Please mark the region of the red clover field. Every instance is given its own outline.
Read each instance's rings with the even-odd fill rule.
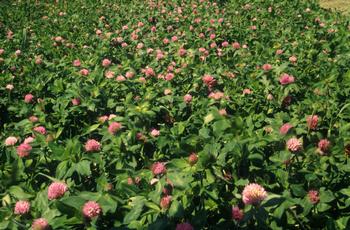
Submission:
[[[342,230],[350,229],[350,17],[339,12],[322,9],[316,0],[79,0],[67,1],[3,0],[0,4],[0,230],[99,229],[115,230],[138,229],[164,230],[238,229],[309,230],[313,229]]]

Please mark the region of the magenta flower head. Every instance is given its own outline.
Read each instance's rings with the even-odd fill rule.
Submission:
[[[330,144],[331,144],[329,140],[327,139],[323,139],[319,141],[318,144],[318,148],[323,152],[328,152],[329,148],[330,148]]]
[[[14,212],[14,214],[19,215],[21,215],[29,213],[30,207],[30,202],[26,201],[22,201],[24,200],[20,201],[17,201],[15,205]]]
[[[111,65],[111,61],[108,59],[103,59],[102,61],[102,65],[103,67],[107,67]]]
[[[32,149],[32,148],[29,144],[23,143],[19,145],[16,150],[17,150],[17,155],[21,158],[25,157],[29,155]]]
[[[301,150],[303,146],[302,145],[301,141],[295,137],[294,137],[290,139],[289,139],[286,144],[288,150],[292,152],[297,152]]]
[[[239,207],[235,206],[233,206],[232,209],[232,219],[233,219],[237,221],[241,221],[243,219],[244,215],[244,214],[243,210],[239,209]]]
[[[263,187],[258,184],[254,183],[253,183],[246,185],[242,193],[242,199],[244,203],[244,204],[249,205],[249,204],[256,205],[260,203],[262,201],[267,198],[267,193]]]
[[[176,229],[177,230],[192,230],[194,229],[191,224],[190,224],[186,222],[187,223],[181,223],[177,224]]]
[[[196,164],[198,160],[198,158],[197,154],[193,152],[193,154],[192,152],[188,158],[189,164],[192,166]]]
[[[192,95],[190,94],[186,94],[183,98],[184,102],[186,103],[190,103],[192,100]]]
[[[83,214],[85,217],[90,219],[99,216],[102,212],[102,210],[100,206],[97,202],[93,201],[89,201],[85,203],[82,210]]]
[[[85,147],[86,152],[96,152],[100,151],[101,147],[101,144],[97,141],[93,139],[90,139],[86,142]]]
[[[162,162],[156,162],[152,165],[151,170],[152,172],[155,176],[158,175],[166,173],[166,168],[164,163]]]
[[[48,199],[51,200],[59,198],[63,196],[68,189],[67,185],[65,183],[61,182],[53,182],[48,188]]]
[[[49,228],[49,224],[47,220],[43,218],[37,218],[39,219],[35,219],[32,224],[32,230],[48,230]]]

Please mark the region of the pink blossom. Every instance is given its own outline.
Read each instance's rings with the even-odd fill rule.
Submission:
[[[16,144],[18,140],[17,139],[17,138],[13,136],[10,136],[6,138],[5,142],[5,146],[12,146]]]
[[[227,112],[226,109],[221,109],[218,111],[221,116],[227,116]]]
[[[282,85],[286,85],[294,82],[295,80],[294,76],[286,74],[285,72],[284,74],[282,74],[279,80],[280,84]]]
[[[183,98],[184,102],[186,103],[190,103],[192,100],[192,95],[190,94],[186,94]]]
[[[330,141],[327,139],[321,139],[318,143],[318,148],[323,152],[327,152],[329,150],[331,142],[330,144]]]
[[[274,98],[272,94],[268,94],[267,96],[267,100],[271,101],[271,100],[275,99]]]
[[[320,201],[319,192],[315,190],[310,190],[307,195],[307,196],[309,200],[312,204],[316,204]]]
[[[164,91],[164,95],[168,95],[172,93],[171,89],[165,89]]]
[[[148,67],[146,68],[141,72],[145,73],[146,77],[155,76],[155,72],[154,71],[151,67]]]
[[[20,56],[22,52],[20,51],[22,50],[16,50],[15,53],[16,56]]]
[[[311,115],[313,116],[309,116],[306,118],[308,127],[312,130],[315,130],[317,127],[318,123],[318,119],[319,119],[317,115]]]
[[[32,94],[26,94],[24,98],[24,101],[27,103],[31,103],[34,97]]]
[[[278,49],[277,51],[276,49],[276,55],[280,55],[283,54],[284,51],[282,49]]]
[[[90,219],[99,216],[102,212],[102,210],[100,206],[97,202],[93,201],[89,201],[85,203],[82,210],[83,214],[85,217]]]
[[[103,67],[107,67],[111,65],[111,61],[108,59],[103,59],[102,61],[102,65]]]
[[[21,215],[29,213],[30,209],[30,202],[22,200],[21,201],[17,201],[15,205],[14,212],[14,214],[19,215]]]
[[[34,131],[39,133],[43,135],[47,134],[46,133],[46,128],[43,126],[36,126],[38,127],[34,127],[33,130]]]
[[[232,219],[236,220],[237,221],[241,221],[243,219],[244,215],[244,214],[243,210],[239,209],[239,207],[235,206],[233,207],[232,208]]]
[[[108,120],[108,116],[106,115],[102,116],[101,115],[98,119],[99,122],[103,123]]]
[[[176,229],[177,230],[194,230],[194,229],[191,224],[190,224],[186,222],[187,223],[181,223],[177,224]]]
[[[174,36],[170,39],[174,42],[176,42],[178,40],[177,36]]]
[[[85,146],[85,150],[88,152],[96,152],[100,151],[101,147],[101,144],[97,141],[93,139],[89,139],[86,143]]]
[[[152,172],[155,176],[158,175],[166,173],[166,168],[164,163],[162,162],[156,162],[151,166],[151,170]]]
[[[254,92],[250,89],[247,88],[243,90],[243,95],[250,94],[251,94]]]
[[[106,71],[104,76],[108,79],[114,78],[115,76],[115,72],[111,71]]]
[[[258,184],[254,183],[253,183],[246,185],[242,193],[242,199],[244,203],[245,204],[247,205],[251,204],[256,205],[260,203],[262,201],[267,198],[267,193],[263,187]]]
[[[160,131],[156,129],[152,129],[150,134],[152,135],[150,136],[156,137],[160,135]]]
[[[127,71],[129,72],[126,72],[125,76],[127,76],[125,77],[129,79],[134,77],[135,73],[131,71]]]
[[[240,49],[241,48],[240,43],[236,42],[235,41],[232,45],[234,49]]]
[[[279,133],[284,135],[287,134],[290,129],[294,127],[290,124],[288,123],[283,124],[280,128],[279,132],[281,132]]]
[[[78,59],[77,59],[73,61],[73,66],[76,67],[80,67],[81,65],[81,61]]]
[[[297,57],[293,56],[292,55],[289,59],[290,62],[295,63],[297,61]]]
[[[165,38],[164,37],[163,42],[164,44],[168,44],[169,43],[169,39]]]
[[[79,98],[73,98],[71,101],[74,106],[76,106],[80,105],[81,102]]]
[[[57,199],[63,196],[68,189],[67,185],[65,183],[61,182],[52,182],[48,188],[48,199],[50,200]]]
[[[49,225],[48,221],[46,219],[42,218],[37,218],[39,219],[35,219],[32,224],[32,230],[48,230],[50,228]]]
[[[268,64],[264,64],[262,67],[262,68],[264,71],[268,71],[272,69],[272,65]]]
[[[126,79],[123,75],[119,75],[116,77],[116,81],[121,82],[126,80]]]
[[[23,143],[28,144],[32,143],[35,139],[35,138],[30,136],[30,137],[25,138],[25,141],[24,139]]]
[[[214,34],[210,34],[210,38],[211,40],[215,39],[216,35]]]
[[[81,69],[80,72],[80,74],[84,76],[88,76],[89,74],[89,70],[87,69]]]
[[[188,158],[188,161],[191,166],[195,165],[197,163],[198,159],[198,158],[197,154],[193,152],[193,154],[192,152]]]
[[[170,81],[175,77],[173,73],[167,73],[165,77],[166,82],[167,81]]]
[[[164,209],[168,209],[170,205],[172,197],[173,196],[167,195],[163,197],[162,196],[160,203],[161,208]]]
[[[4,49],[0,49],[0,55],[2,55],[3,54],[5,50]]]
[[[110,114],[108,118],[108,120],[112,120],[112,119],[117,117],[118,116],[114,114]]]
[[[17,155],[21,158],[25,157],[29,155],[32,149],[32,148],[29,144],[23,143],[21,144],[17,147]]]
[[[33,123],[37,122],[38,121],[38,117],[34,116],[30,116],[28,119]]]
[[[298,139],[294,137],[290,139],[289,139],[286,144],[288,150],[292,152],[297,152],[301,150],[303,146],[302,145],[301,141]]]
[[[229,43],[227,41],[223,41],[225,42],[222,42],[221,46],[222,44],[222,47],[228,47]]]
[[[113,122],[109,125],[108,129],[108,132],[113,135],[119,130],[120,130],[122,126],[121,127],[121,123],[117,122]]]
[[[207,96],[210,98],[211,98],[215,100],[219,100],[223,98],[225,97],[223,96],[225,96],[223,92],[218,91],[216,92],[212,92]]]

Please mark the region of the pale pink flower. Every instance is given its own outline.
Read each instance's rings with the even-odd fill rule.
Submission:
[[[112,120],[112,119],[117,117],[118,116],[114,114],[110,114],[108,118],[108,120]]]
[[[47,134],[46,133],[46,128],[43,126],[36,126],[38,127],[34,127],[33,130],[34,131],[42,134],[43,135]]]
[[[239,209],[239,207],[235,206],[233,207],[232,208],[232,219],[236,220],[237,221],[241,221],[243,219],[244,215],[244,214],[243,210]]]
[[[176,229],[177,230],[194,230],[194,229],[191,224],[190,224],[186,222],[187,223],[181,223],[177,224]]]
[[[10,136],[6,138],[5,142],[5,146],[12,146],[16,144],[18,140],[17,139],[17,138],[13,136]]]
[[[34,97],[32,94],[26,94],[24,98],[24,101],[27,103],[31,103]]]
[[[144,44],[142,43],[138,43],[136,47],[138,49],[142,49],[144,46]]]
[[[61,182],[52,182],[48,188],[48,199],[51,200],[59,198],[63,196],[68,189],[67,185],[65,183]]]
[[[165,89],[164,91],[164,95],[168,95],[172,93],[171,89]]]
[[[14,212],[14,214],[19,215],[21,215],[29,213],[30,209],[30,202],[22,200],[21,201],[17,201],[15,205]]]
[[[80,74],[84,76],[88,76],[89,74],[89,70],[87,69],[81,69],[80,72]]]
[[[144,72],[147,77],[154,76],[155,76],[155,73],[151,67],[149,67],[145,68],[142,72]]]
[[[174,42],[176,42],[178,40],[177,36],[174,36],[170,39]]]
[[[73,98],[71,101],[74,106],[77,106],[81,104],[79,103],[81,103],[79,98]]]
[[[42,218],[37,218],[39,219],[35,219],[32,224],[32,230],[48,230],[50,228],[49,225],[48,221],[46,219]]]
[[[29,144],[23,143],[19,145],[16,150],[17,150],[17,155],[21,158],[28,156],[29,156],[30,152],[31,152],[32,148]]]
[[[146,81],[147,80],[143,77],[140,77],[139,80],[141,83],[145,83]]]
[[[82,210],[83,214],[85,217],[90,219],[99,216],[102,212],[102,210],[100,206],[97,202],[93,201],[89,201],[85,203]]]
[[[298,139],[294,137],[290,139],[289,139],[286,144],[288,150],[292,152],[297,152],[301,150],[303,146],[302,147],[302,142]]]
[[[14,86],[11,84],[7,84],[6,87],[6,89],[10,91],[14,89]]]
[[[163,42],[164,44],[168,44],[169,43],[169,39],[165,38],[164,37]]]
[[[166,168],[164,163],[162,162],[156,162],[151,166],[151,170],[153,174],[154,175],[156,175],[154,176],[166,173]]]
[[[29,144],[32,143],[35,139],[35,138],[30,136],[31,137],[24,138],[26,139],[22,142],[25,144]]]
[[[244,203],[245,204],[247,205],[251,204],[256,205],[260,203],[262,201],[267,198],[267,193],[263,187],[258,184],[254,183],[253,183],[246,185],[242,193],[242,199]]]
[[[214,34],[210,34],[210,39],[212,40],[216,38],[216,35]]]
[[[270,64],[264,64],[262,67],[262,68],[264,71],[268,71],[272,69],[272,65]]]
[[[152,129],[150,133],[152,135],[150,136],[156,137],[160,135],[160,131],[156,129]]]
[[[286,74],[285,72],[284,74],[282,74],[279,80],[280,84],[282,85],[286,85],[294,82],[295,80],[294,76]]]
[[[0,55],[2,55],[3,54],[5,50],[4,49],[0,49]]]
[[[121,127],[121,123],[117,122],[113,122],[109,125],[108,129],[108,132],[113,135],[119,130],[120,130],[122,126]]]
[[[280,55],[283,54],[284,51],[282,49],[278,49],[277,51],[276,49],[276,55]]]
[[[219,91],[215,92],[211,92],[208,96],[208,97],[213,99],[215,100],[219,100],[225,97],[224,93]]]
[[[127,76],[125,77],[129,79],[134,77],[135,73],[131,71],[127,71],[129,72],[126,72],[125,76]]]
[[[172,197],[173,196],[167,195],[163,197],[162,196],[160,203],[161,208],[164,209],[168,209],[170,205]]]
[[[22,52],[20,51],[22,50],[16,50],[15,53],[16,56],[20,56]]]
[[[240,49],[241,48],[240,43],[236,42],[235,41],[232,45],[234,49]]]
[[[227,116],[227,112],[226,109],[221,109],[218,111],[221,116]]]
[[[307,196],[309,200],[312,204],[316,204],[320,201],[319,192],[315,190],[310,190],[307,195]]]
[[[98,36],[102,34],[102,31],[99,29],[98,28],[95,32],[97,36],[98,34]]]
[[[63,38],[60,36],[58,36],[54,38],[54,41],[57,42],[62,42]]]
[[[104,76],[108,79],[114,78],[115,76],[115,72],[111,71],[106,71]]]
[[[286,123],[282,125],[279,130],[280,134],[284,134],[283,135],[287,134],[290,129],[294,127],[290,124],[288,123]]]
[[[311,115],[313,116],[308,116],[306,120],[307,120],[307,124],[308,126],[311,130],[315,130],[317,128],[318,122],[318,116],[316,115]]]
[[[98,119],[99,122],[103,123],[108,120],[108,116],[106,115],[102,116],[101,115]]]
[[[228,47],[229,45],[230,44],[226,41],[222,42],[221,46],[222,44],[222,47]]]
[[[86,143],[85,146],[85,150],[88,152],[96,152],[100,151],[101,147],[101,144],[97,141],[93,139],[89,139]]]
[[[116,81],[121,82],[126,80],[126,79],[123,75],[119,75],[116,77]]]
[[[253,93],[254,92],[250,89],[247,88],[243,90],[243,95],[249,94],[248,95]]]
[[[290,62],[295,63],[297,61],[297,57],[293,56],[292,55],[289,59]]]
[[[102,61],[102,65],[103,67],[107,67],[111,65],[111,61],[108,59],[103,59]]]
[[[172,73],[167,73],[165,77],[166,82],[167,81],[171,81],[174,77],[174,74]]]
[[[190,94],[186,94],[183,98],[184,102],[186,103],[190,103],[192,100],[192,95]]]
[[[76,67],[80,67],[81,65],[81,61],[78,59],[77,59],[73,61],[73,66]]]
[[[267,96],[267,100],[271,101],[271,100],[275,99],[274,98],[272,94],[268,94]]]

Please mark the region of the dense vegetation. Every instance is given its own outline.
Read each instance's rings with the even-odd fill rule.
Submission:
[[[290,0],[174,1],[75,1],[0,1],[0,182],[0,229],[237,229],[350,229],[350,33],[349,20],[340,14],[321,9],[316,1]]]

